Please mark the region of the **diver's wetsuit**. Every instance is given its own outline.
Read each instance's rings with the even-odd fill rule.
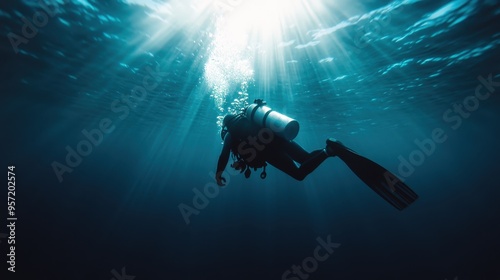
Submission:
[[[270,164],[291,176],[295,179],[301,181],[309,174],[315,170],[325,159],[329,157],[323,149],[314,151],[310,153],[303,149],[299,144],[294,141],[290,141],[277,137],[274,141],[280,142],[275,146],[268,150],[266,156],[266,161]],[[295,162],[300,163],[300,168],[295,163]]]
[[[259,146],[264,146],[264,149],[252,149],[256,154],[254,161],[245,160],[250,167],[254,167],[251,162],[267,162],[297,180],[302,180],[319,166],[325,159],[329,157],[323,149],[317,150],[310,153],[305,150],[298,144],[294,141],[290,141],[280,137],[278,135],[274,135],[271,142],[266,144],[259,143]],[[248,137],[256,137],[263,128],[259,127],[243,116],[231,116],[225,119],[225,125],[231,137],[224,137],[224,141],[231,141],[231,143],[226,143],[235,154],[239,154],[244,159],[241,153],[241,149],[237,149],[242,147],[253,148],[248,142]],[[247,142],[244,146],[240,146],[242,142]],[[295,162],[301,165],[297,166]]]
[[[266,162],[274,166],[297,180],[302,180],[313,171],[327,158],[331,156],[337,156],[366,184],[380,196],[399,210],[403,210],[418,199],[418,195],[413,190],[385,168],[349,149],[338,140],[332,138],[326,139],[326,148],[309,153],[294,141],[287,140],[276,135],[269,129],[260,127],[242,115],[229,115],[224,118],[224,125],[227,129],[221,130],[221,135],[224,140],[224,145],[218,163],[215,178],[219,186],[224,186],[226,179],[221,176],[227,164],[231,151],[236,155],[237,162],[232,166],[241,171],[245,169],[245,177],[250,176],[250,167],[258,168],[265,167]],[[260,178],[265,178],[264,171]]]

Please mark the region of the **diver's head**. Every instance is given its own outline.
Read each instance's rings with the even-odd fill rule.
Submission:
[[[223,120],[223,126],[227,126],[229,123],[230,122],[237,117],[235,116],[237,115],[231,114],[229,114],[225,116]]]

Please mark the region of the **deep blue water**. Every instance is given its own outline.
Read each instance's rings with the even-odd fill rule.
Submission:
[[[2,167],[16,165],[16,274],[7,274],[33,279],[116,279],[122,268],[136,279],[380,279],[389,280],[500,279],[499,173],[500,69],[499,2],[490,0],[420,1],[242,1],[173,0],[169,1],[53,1],[41,2],[24,0],[0,4]],[[335,137],[353,149],[396,173],[421,196],[418,201],[399,213],[368,188],[337,158],[329,159],[300,183],[269,166],[265,181],[255,171],[249,180],[242,175],[226,175],[229,184],[206,201],[194,199],[212,180],[221,146],[219,118],[256,99],[265,98],[271,107],[300,121],[301,129],[296,141],[308,150],[323,148],[327,137]],[[282,275],[313,255],[320,239],[341,245],[307,275]],[[185,220],[178,206],[196,207],[195,203],[206,204]],[[6,270],[7,239],[0,239],[2,273]],[[2,204],[2,223],[6,224],[7,204]],[[70,155],[75,149],[86,155],[79,158]],[[1,201],[7,201],[7,188],[3,188]],[[416,143],[427,143],[425,152]],[[3,224],[0,233],[8,232]]]

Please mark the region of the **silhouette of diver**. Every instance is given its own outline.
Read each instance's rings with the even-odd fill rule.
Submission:
[[[301,181],[329,157],[338,157],[366,184],[393,206],[400,210],[405,208],[415,201],[419,196],[393,174],[378,164],[356,153],[335,139],[331,138],[327,139],[325,148],[308,152],[292,139],[298,134],[298,122],[267,107],[265,101],[258,99],[253,104],[248,106],[238,115],[231,114],[224,116],[221,137],[224,142],[217,166],[216,179],[218,185],[223,187],[226,180],[222,175],[232,152],[234,163],[230,166],[244,174],[249,179],[252,167],[255,170],[263,168],[260,178],[265,179],[267,175],[265,170],[268,163],[297,180]]]

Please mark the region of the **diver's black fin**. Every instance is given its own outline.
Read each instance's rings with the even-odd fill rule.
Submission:
[[[345,162],[348,167],[366,184],[379,195],[392,205],[399,210],[402,210],[418,199],[418,195],[392,173],[378,164],[360,155],[348,148],[338,141],[330,138],[327,142],[328,147],[335,152],[335,155]]]

